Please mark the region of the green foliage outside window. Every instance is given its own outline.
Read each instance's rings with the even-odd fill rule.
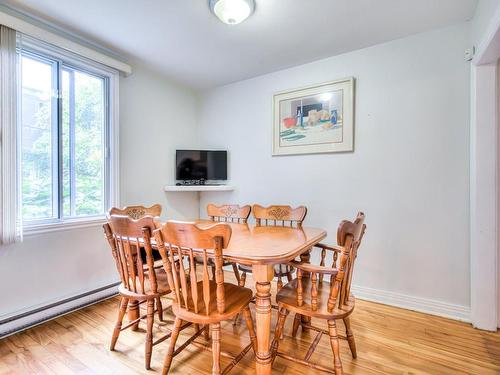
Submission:
[[[70,74],[63,69],[62,92],[62,182],[63,217],[103,214],[104,210],[104,113],[104,83],[103,79],[73,70],[74,76],[74,172],[70,172],[70,95],[69,84]],[[53,111],[52,98],[47,99],[32,90],[27,90],[23,87],[23,103],[28,109],[23,111],[22,178],[22,211],[24,220],[58,217],[56,200],[58,167],[57,162],[57,135],[53,128],[51,115]],[[75,190],[71,195],[71,175],[75,176],[73,183]],[[71,211],[71,196],[74,197],[74,211]]]

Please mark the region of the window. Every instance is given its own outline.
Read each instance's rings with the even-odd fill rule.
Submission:
[[[101,218],[115,199],[112,179],[114,170],[111,150],[113,146],[112,115],[109,109],[113,96],[110,89],[115,80],[115,75],[91,62],[87,62],[32,41],[22,43],[19,49],[20,87],[20,115],[21,139],[20,145],[21,167],[20,178],[22,193],[22,216],[25,227]]]

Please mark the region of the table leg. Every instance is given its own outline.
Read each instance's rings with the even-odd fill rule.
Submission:
[[[138,319],[140,316],[139,302],[138,301],[133,299],[129,299],[128,310],[128,316],[129,322]],[[135,272],[137,273],[137,267],[136,269],[137,261],[137,256],[141,256],[134,249],[134,256],[133,254],[134,264],[134,268],[136,268]],[[137,323],[131,326],[131,330],[133,331],[137,331],[139,327],[139,322],[137,322]]]
[[[310,248],[309,250],[305,252],[300,255],[301,261],[303,263],[305,263],[310,264],[311,250]],[[306,324],[310,324],[311,322],[311,318],[307,316],[302,315],[301,318],[301,323]],[[308,329],[303,326],[305,325],[302,325],[302,331],[307,333]],[[304,274],[303,272],[303,277],[311,277],[309,273]]]
[[[272,265],[253,265],[253,274],[256,284],[256,326],[257,342],[256,365],[256,375],[270,375],[272,371],[272,360],[270,348],[271,324],[271,282],[274,277],[274,269]]]
[[[139,304],[140,303],[136,300],[131,300],[133,299],[129,300],[128,313],[128,317],[129,321],[132,321],[138,319],[140,315]],[[138,330],[139,326],[139,322],[135,323],[132,327],[131,325],[131,330],[135,331]]]

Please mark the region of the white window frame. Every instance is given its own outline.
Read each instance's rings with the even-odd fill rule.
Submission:
[[[106,185],[107,193],[107,209],[119,205],[119,124],[119,71],[89,59],[23,34],[19,34],[18,45],[19,52],[23,50],[47,56],[60,61],[72,67],[97,74],[106,78],[108,86],[109,97],[107,102],[108,122],[107,136],[108,140],[105,154],[109,160],[105,173],[108,181]],[[41,233],[80,228],[99,225],[105,222],[107,216],[103,215],[67,218],[59,218],[55,220],[44,220],[36,222],[23,223],[23,234],[28,236]]]

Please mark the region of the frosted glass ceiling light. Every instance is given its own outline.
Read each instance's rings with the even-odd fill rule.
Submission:
[[[209,0],[209,5],[212,12],[223,22],[227,24],[233,25],[238,24],[242,22],[250,16],[254,10],[255,6],[255,0]]]

